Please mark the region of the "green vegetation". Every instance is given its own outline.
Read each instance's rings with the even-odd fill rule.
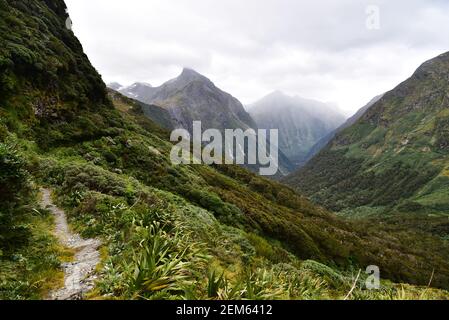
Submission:
[[[12,145],[8,144],[0,143],[0,248],[3,252],[7,252],[13,246],[27,238],[27,229],[23,227],[17,222],[23,214],[23,207],[30,196],[30,190],[28,173],[26,173],[24,160],[20,157],[16,149]]]
[[[13,299],[44,298],[50,288],[57,287],[61,280],[60,263],[68,253],[56,245],[56,240],[50,233],[52,221],[47,212],[36,205],[37,186],[42,185],[53,189],[59,206],[65,209],[72,227],[84,237],[99,237],[103,242],[102,260],[95,289],[88,296],[95,299],[343,299],[352,287],[358,270],[372,264],[378,265],[382,273],[382,291],[366,291],[363,275],[358,281],[350,299],[448,298],[447,291],[424,287],[434,272],[432,287],[449,289],[449,255],[446,242],[421,230],[390,229],[389,224],[380,227],[372,223],[346,222],[283,185],[257,176],[238,166],[173,166],[169,159],[171,145],[166,131],[144,116],[142,105],[114,94],[108,99],[102,81],[90,64],[73,34],[63,26],[66,16],[64,2],[55,0],[30,0],[28,5],[0,0],[0,41],[1,92],[0,101],[0,227],[1,233],[0,298]]]
[[[375,160],[365,160],[361,158],[346,157],[347,148],[338,150],[326,150],[319,154],[318,158],[310,163],[300,174],[288,178],[287,182],[298,187],[303,192],[310,195],[313,200],[332,210],[338,211],[348,208],[355,208],[365,206],[377,207],[382,206],[394,206],[413,196],[424,186],[433,180],[439,173],[438,168],[430,164],[412,165],[407,163],[407,159],[396,157],[379,163]]]
[[[29,175],[25,167],[25,162],[14,145],[7,143],[0,143],[0,284],[0,299],[35,299],[44,296],[52,288],[60,284],[63,276],[59,270],[60,258],[65,254],[64,249],[59,247],[49,231],[52,226],[52,220],[48,212],[40,210],[35,207],[34,194]]]
[[[448,75],[449,69],[449,53],[445,53],[423,64],[412,77],[391,91],[385,94],[382,99],[372,106],[359,121],[336,136],[329,146],[313,159],[303,169],[287,178],[285,182],[311,198],[315,202],[335,211],[339,211],[341,216],[361,219],[366,218],[370,221],[388,221],[395,229],[402,230],[405,224],[408,228],[429,232],[443,239],[449,238],[447,226],[449,183],[447,172],[449,161],[447,146],[449,125],[447,92],[449,87]]]

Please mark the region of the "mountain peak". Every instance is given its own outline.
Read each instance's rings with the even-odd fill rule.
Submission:
[[[210,81],[210,80],[201,74],[194,70],[190,68],[183,68],[182,72],[178,78],[176,79],[180,79],[186,81],[192,81],[203,80]]]
[[[280,98],[284,98],[289,96],[282,91],[280,90],[276,90],[272,92],[265,97]]]
[[[145,82],[136,82],[130,86],[130,88],[141,87],[148,87],[150,88],[154,87],[150,84]]]
[[[423,74],[433,74],[437,76],[437,77],[442,75],[440,74],[447,74],[447,71],[449,63],[449,52],[445,52],[445,53],[439,55],[434,58],[430,59],[425,62],[415,71],[414,75],[419,77]]]
[[[107,83],[107,87],[112,89],[118,91],[124,87],[124,86],[117,82],[112,82],[108,84]]]
[[[270,104],[272,108],[273,103],[274,104],[279,105],[279,104],[283,105],[287,103],[286,101],[289,101],[293,99],[293,98],[282,91],[280,90],[275,90],[254,103],[253,102],[252,106],[256,106],[262,104]]]
[[[182,74],[188,74],[201,75],[198,72],[193,69],[188,67],[184,67],[182,71]]]

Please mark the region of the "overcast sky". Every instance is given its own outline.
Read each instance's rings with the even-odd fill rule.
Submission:
[[[178,75],[184,67],[190,67],[210,78],[217,86],[233,95],[246,105],[275,90],[281,90],[289,94],[335,103],[348,115],[364,105],[374,96],[391,89],[411,75],[422,62],[449,50],[449,0],[316,0],[312,1],[294,0],[66,0],[73,23],[73,27],[91,61],[107,82],[117,81],[126,86],[139,80],[156,86]],[[372,5],[378,6],[380,18],[378,28],[376,9]]]

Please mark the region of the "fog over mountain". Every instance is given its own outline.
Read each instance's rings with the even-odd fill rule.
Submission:
[[[309,152],[304,159],[303,163],[299,165],[305,164],[316,155],[334,138],[336,134],[351,126],[356,122],[378,101],[383,97],[383,94],[377,96],[371,100],[368,104],[361,108],[352,116],[336,129],[332,131],[320,139],[309,151]]]
[[[285,153],[290,160],[296,164],[300,164],[316,142],[334,130],[344,122],[345,118],[342,114],[335,106],[317,101],[307,99],[297,96],[288,96],[280,91],[276,91],[247,107],[250,114],[260,128],[269,129],[279,129],[279,147],[281,151]]]
[[[192,69],[184,68],[179,76],[166,82],[157,88],[145,83],[136,83],[127,87],[122,87],[118,91],[128,97],[146,104],[142,108],[146,116],[168,129],[183,128],[192,133],[194,121],[201,121],[203,130],[213,128],[222,131],[226,129],[239,129],[246,130],[251,128],[257,130],[258,125],[249,114],[239,100],[215,86],[211,80]],[[279,156],[279,173],[282,177],[295,169],[288,157],[283,154],[281,149]],[[118,86],[115,82],[108,85],[112,89]],[[258,165],[249,169],[258,170]],[[163,123],[159,119],[164,119]]]

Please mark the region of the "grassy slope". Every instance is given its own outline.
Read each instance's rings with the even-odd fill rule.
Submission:
[[[106,240],[111,257],[108,263],[117,267],[106,278],[99,292],[128,296],[133,292],[121,277],[127,274],[126,263],[142,239],[135,220],[148,224],[158,220],[170,225],[169,230],[183,230],[181,234],[190,234],[189,244],[202,246],[202,255],[207,255],[215,270],[225,271],[229,278],[238,283],[245,282],[248,272],[261,272],[260,268],[275,272],[272,268],[287,268],[289,276],[296,273],[303,267],[300,259],[314,259],[347,270],[372,263],[381,265],[384,275],[399,281],[414,281],[425,283],[430,277],[432,265],[438,263],[445,270],[444,261],[437,257],[430,257],[424,252],[427,246],[435,247],[439,245],[435,239],[405,233],[390,235],[377,229],[368,231],[369,226],[357,226],[342,222],[324,210],[315,207],[289,189],[276,183],[259,178],[238,167],[211,168],[202,166],[172,167],[168,161],[170,146],[151,128],[154,124],[139,115],[139,111],[132,108],[123,117],[125,131],[122,136],[101,138],[68,147],[59,147],[38,157],[32,167],[36,176],[57,189],[61,205],[71,212],[72,221],[85,236],[103,236]],[[207,270],[202,267],[205,262],[197,261],[191,268],[199,284],[207,278]],[[205,297],[204,288],[192,288],[196,296]],[[283,289],[283,297],[304,297]],[[337,288],[342,290],[351,284],[349,278],[345,284]],[[429,265],[421,256],[433,259]],[[445,281],[440,272],[436,281]],[[376,254],[381,253],[385,256],[382,260]],[[137,122],[142,125],[134,127]]]
[[[17,2],[0,1],[2,30],[0,52],[1,83],[0,90],[0,140],[3,145],[16,145],[25,166],[35,182],[53,187],[61,206],[66,208],[75,227],[85,236],[101,236],[105,242],[102,278],[94,295],[110,295],[121,298],[334,298],[341,297],[351,288],[353,269],[375,263],[381,267],[383,277],[412,283],[426,284],[435,268],[434,286],[449,287],[449,265],[445,243],[425,234],[403,231],[392,233],[386,228],[344,222],[325,210],[314,205],[285,186],[256,176],[239,167],[172,166],[168,158],[171,145],[168,141],[168,133],[143,116],[141,108],[132,101],[115,96],[116,110],[107,97],[104,84],[83,53],[80,45],[72,33],[64,28],[65,17],[63,2],[57,0]],[[383,291],[372,293],[357,289],[354,298],[399,298],[403,292],[394,285],[386,281]],[[18,265],[13,255],[21,249],[12,247],[9,254],[2,256],[1,264]],[[446,293],[410,289],[410,296],[423,293],[425,298]],[[7,284],[18,284],[15,279],[6,281],[5,296],[10,293]],[[31,196],[23,201],[32,207],[35,203]],[[19,274],[28,279],[37,273]]]
[[[422,215],[434,215],[425,224],[424,229],[429,230],[437,229],[441,236],[447,228],[444,215],[449,208],[449,179],[447,172],[449,166],[448,149],[449,100],[447,94],[449,84],[447,77],[449,70],[449,52],[423,64],[412,77],[387,94],[378,102],[355,124],[338,135],[331,144],[300,171],[289,177],[284,181],[310,196],[314,201],[334,210],[357,216],[396,213],[399,222],[408,216],[410,220],[406,223],[413,226],[413,220],[421,221],[414,226],[421,228]]]

